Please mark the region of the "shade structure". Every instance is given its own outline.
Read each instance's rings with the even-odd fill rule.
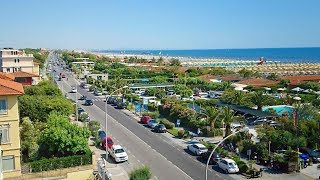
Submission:
[[[301,98],[297,96],[292,99],[300,101],[301,99]]]
[[[285,88],[279,88],[276,90],[281,91],[283,91],[287,89]]]
[[[272,88],[266,87],[265,86],[265,90],[270,91],[271,89]]]
[[[305,90],[299,87],[297,87],[290,90],[298,92]]]

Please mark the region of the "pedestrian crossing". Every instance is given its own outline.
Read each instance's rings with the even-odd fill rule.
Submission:
[[[101,98],[99,99],[92,99],[92,101],[105,101],[104,97],[103,99]]]

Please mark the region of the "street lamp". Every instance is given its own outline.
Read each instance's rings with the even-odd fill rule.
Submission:
[[[108,116],[107,109],[108,105],[107,103],[109,98],[115,93],[120,90],[127,88],[129,86],[124,86],[122,87],[118,89],[117,89],[111,93],[110,94],[106,99],[105,106],[105,126],[106,142],[106,162],[108,158],[108,152],[107,148],[108,150],[107,143],[107,124]]]
[[[240,132],[245,132],[249,131],[249,128],[247,127],[245,127],[243,128],[238,131],[234,132],[226,137],[217,144],[217,145],[212,151],[209,157],[208,158],[206,165],[206,174],[205,179],[207,180],[208,176],[207,170],[208,172],[208,166],[211,158],[213,154],[214,151],[215,153],[215,151],[220,145],[221,144],[227,139],[232,136]]]

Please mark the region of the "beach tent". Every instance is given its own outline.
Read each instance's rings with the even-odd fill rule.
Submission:
[[[299,87],[297,87],[290,90],[293,90],[291,91],[300,92],[305,90]]]
[[[281,91],[283,91],[287,89],[285,88],[279,88],[276,90]]]
[[[297,96],[292,99],[300,101],[301,99],[301,98]]]
[[[234,90],[241,91],[243,90],[243,87],[238,86],[234,88],[236,89]]]
[[[266,91],[270,91],[272,89],[268,87],[265,87],[265,88]]]
[[[310,89],[305,90],[303,92],[305,93],[309,93],[314,91]]]
[[[315,92],[315,94],[320,94],[320,91],[316,91],[318,92]]]

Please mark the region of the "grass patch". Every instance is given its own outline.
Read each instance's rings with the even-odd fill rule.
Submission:
[[[177,137],[178,135],[178,130],[175,128],[171,128],[173,129],[167,129],[167,132]]]

